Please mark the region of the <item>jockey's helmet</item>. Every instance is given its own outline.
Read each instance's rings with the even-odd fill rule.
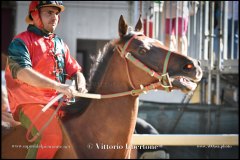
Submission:
[[[59,11],[62,12],[64,11],[64,7],[62,1],[32,1],[29,6],[29,9],[28,14],[25,20],[26,20],[26,23],[31,24],[33,24],[33,21],[35,21],[37,25],[41,30],[43,27],[40,16],[39,11],[40,8],[43,7],[49,7],[51,6],[59,8]]]

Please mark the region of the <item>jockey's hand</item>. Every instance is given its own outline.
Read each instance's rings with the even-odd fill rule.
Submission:
[[[67,98],[71,99],[72,98],[74,97],[74,93],[78,92],[74,87],[67,84],[59,84],[57,88],[56,86],[56,90],[61,93],[62,93],[67,96]]]
[[[86,81],[84,76],[81,72],[77,72],[77,79],[78,89],[79,91],[77,92],[84,93],[88,92],[88,90],[86,88]]]

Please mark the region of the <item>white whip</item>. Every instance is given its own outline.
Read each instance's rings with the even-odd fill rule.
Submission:
[[[53,99],[45,106],[44,107],[42,110],[42,112],[44,112],[50,107],[57,101],[65,95],[62,93],[60,94]]]

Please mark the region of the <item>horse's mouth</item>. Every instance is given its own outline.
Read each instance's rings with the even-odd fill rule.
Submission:
[[[195,90],[197,86],[197,82],[193,81],[191,78],[180,76],[176,76],[178,77],[172,77],[170,78],[172,83],[173,89],[179,89],[183,92],[186,93],[190,91],[194,91]]]

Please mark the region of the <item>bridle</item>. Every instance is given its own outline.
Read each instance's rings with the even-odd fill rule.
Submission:
[[[125,61],[127,66],[127,71],[129,82],[133,88],[135,88],[131,78],[130,76],[129,69],[127,61],[129,61],[139,68],[140,69],[147,73],[151,76],[154,77],[160,81],[156,83],[152,83],[156,88],[160,86],[164,88],[165,90],[169,91],[169,88],[173,87],[169,78],[168,71],[167,73],[168,64],[170,57],[171,53],[169,50],[165,58],[164,63],[162,74],[159,74],[153,70],[137,59],[129,52],[127,50],[134,38],[139,35],[143,35],[144,34],[138,34],[138,35],[134,34],[124,45],[122,49],[120,45],[116,47],[121,57],[124,58]],[[140,86],[142,86],[141,84]]]

